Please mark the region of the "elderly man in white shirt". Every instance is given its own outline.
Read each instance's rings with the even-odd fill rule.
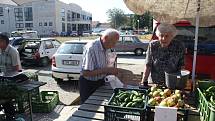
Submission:
[[[97,39],[94,41],[87,44],[84,49],[83,58],[82,68],[81,75],[79,80],[80,86],[80,91],[81,103],[85,103],[84,102],[96,89],[104,84],[104,79],[106,75],[117,75],[118,71],[116,67],[116,54],[112,48],[113,48],[119,39],[119,35],[120,36],[118,31],[114,29],[106,29],[101,37],[102,38]]]

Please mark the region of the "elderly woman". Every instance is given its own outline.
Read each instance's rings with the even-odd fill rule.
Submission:
[[[174,26],[170,24],[162,23],[157,28],[156,34],[158,38],[158,40],[154,40],[150,42],[147,52],[146,61],[146,66],[141,83],[142,84],[146,86],[147,84],[148,86],[148,78],[151,72],[151,76],[153,83],[158,84],[164,84],[165,80],[165,72],[177,72],[184,68],[184,60],[185,48],[183,44],[179,41],[173,39],[176,35],[177,34],[177,30]]]

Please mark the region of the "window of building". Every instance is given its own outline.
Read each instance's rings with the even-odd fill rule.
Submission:
[[[4,24],[4,20],[1,20],[1,24]]]
[[[28,28],[29,27],[33,27],[33,23],[25,23],[25,27]]]
[[[54,24],[51,22],[49,22],[49,26],[52,26]]]
[[[67,21],[72,21],[72,17],[71,13],[67,13]]]
[[[78,18],[80,18],[80,14],[78,12],[77,17]]]
[[[44,22],[44,26],[47,26],[47,22]]]
[[[72,12],[72,18],[73,20],[76,16],[76,13],[74,12]]]
[[[62,23],[62,32],[65,32],[65,23]]]
[[[67,31],[70,32],[71,32],[71,24],[69,22],[67,25]]]
[[[62,21],[65,21],[65,9],[63,7],[61,10],[61,15]]]
[[[42,22],[39,22],[39,26],[42,26]]]
[[[16,28],[24,28],[24,24],[22,23],[16,23]]]
[[[18,21],[23,21],[23,12],[22,8],[14,8],[15,20]]]
[[[25,7],[24,10],[25,21],[33,21],[33,14],[32,7]]]
[[[72,24],[72,31],[76,31],[76,24]]]
[[[86,20],[86,15],[82,15],[82,19],[85,20]]]
[[[0,7],[0,16],[3,16],[3,7]]]

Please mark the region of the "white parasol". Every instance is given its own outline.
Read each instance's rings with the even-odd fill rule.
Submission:
[[[195,79],[196,59],[197,54],[198,34],[199,26],[208,26],[215,25],[215,20],[214,22],[215,16],[215,0],[124,0],[125,3],[128,8],[134,12],[138,14],[142,14],[146,11],[150,11],[156,20],[160,22],[175,23],[180,20],[187,20],[189,21],[196,26],[195,33],[195,39],[194,50],[193,63],[192,76],[193,86],[195,86]]]

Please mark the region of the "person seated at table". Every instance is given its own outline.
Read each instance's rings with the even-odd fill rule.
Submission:
[[[0,34],[0,70],[1,74],[8,72],[17,72],[21,70],[22,69],[19,55],[18,51],[13,47],[9,44],[9,39],[6,35],[2,34]],[[7,99],[7,101],[3,104],[2,105],[8,121],[12,121],[14,119],[14,115],[15,111],[13,104],[12,99]],[[2,99],[1,96],[0,99]]]
[[[104,79],[106,75],[117,75],[118,71],[116,67],[116,53],[110,48],[113,48],[119,39],[119,33],[117,30],[113,29],[108,29],[106,30],[105,30],[101,37],[92,42],[89,42],[85,47],[83,54],[83,59],[81,75],[79,79],[80,87],[80,92],[81,104],[85,102],[85,101],[96,89],[104,84]]]
[[[165,72],[179,72],[180,70],[185,68],[184,63],[185,48],[184,44],[180,41],[174,39],[177,33],[177,31],[176,27],[170,24],[162,23],[157,27],[156,34],[159,40],[152,40],[149,44],[148,49],[146,55],[146,62],[145,60],[146,65],[142,79],[141,84],[147,86],[148,84],[148,78],[151,72],[151,78],[153,83],[162,85],[165,84]]]

